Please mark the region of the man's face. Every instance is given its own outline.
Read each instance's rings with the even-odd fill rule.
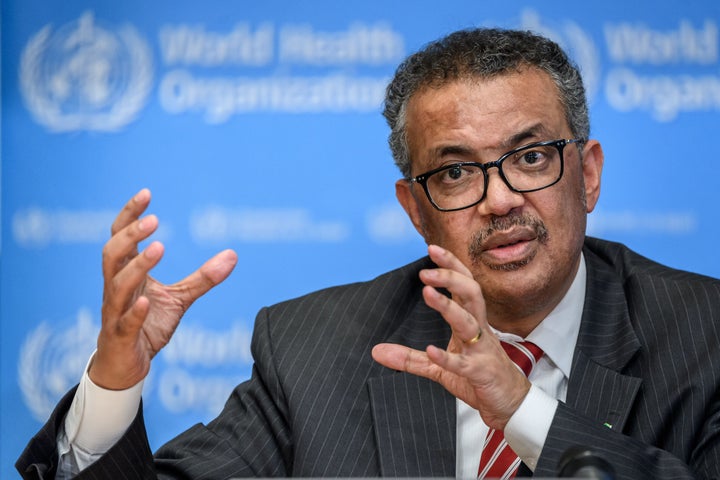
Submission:
[[[478,205],[455,212],[439,212],[429,202],[421,186],[401,180],[396,185],[398,198],[426,242],[439,245],[451,251],[470,269],[482,288],[488,307],[488,319],[492,325],[506,331],[520,330],[526,334],[558,303],[569,287],[577,270],[586,227],[586,214],[592,210],[597,202],[602,164],[602,150],[597,142],[591,141],[584,146],[584,162],[575,144],[567,145],[564,151],[565,171],[559,183],[543,190],[522,194],[511,191],[499,176],[496,168],[489,169],[489,181],[485,199]],[[413,176],[444,165],[464,161],[486,163],[497,159],[509,150],[534,142],[572,138],[555,85],[545,72],[530,67],[518,73],[507,74],[486,80],[473,79],[456,81],[439,88],[423,88],[409,100],[407,115],[407,135]]]

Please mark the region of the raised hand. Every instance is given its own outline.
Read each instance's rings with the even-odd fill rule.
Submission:
[[[375,360],[386,367],[425,377],[440,383],[451,393],[479,411],[485,423],[492,428],[503,430],[507,422],[522,402],[530,388],[530,383],[509,358],[487,323],[485,303],[480,286],[473,278],[471,273],[452,253],[432,244],[428,249],[430,256],[439,268],[420,271],[420,278],[426,285],[423,290],[423,297],[428,306],[438,311],[448,323],[453,332],[446,350],[429,345],[424,352],[394,344],[380,344],[374,347],[372,354]],[[451,299],[439,292],[438,288],[447,289],[451,294]]]
[[[126,204],[113,223],[111,237],[104,247],[102,265],[104,281],[104,290],[102,310],[102,327],[98,338],[97,351],[89,371],[90,376],[94,383],[107,389],[124,389],[135,385],[147,375],[152,358],[168,343],[185,312],[196,299],[221,282],[230,274],[237,262],[237,254],[230,250],[220,252],[183,280],[172,285],[164,285],[150,276],[149,272],[160,260],[164,252],[163,244],[156,241],[149,244],[142,252],[138,252],[138,244],[155,232],[158,226],[158,220],[153,214],[140,218],[149,205],[151,195],[149,190],[143,189]]]

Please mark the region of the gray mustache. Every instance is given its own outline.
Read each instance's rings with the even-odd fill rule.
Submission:
[[[491,217],[489,225],[481,230],[475,233],[470,248],[470,253],[474,255],[479,254],[482,250],[489,237],[496,233],[508,230],[514,227],[528,227],[532,229],[536,235],[540,243],[545,244],[549,235],[546,226],[542,220],[532,215],[514,214],[516,215],[498,216]]]

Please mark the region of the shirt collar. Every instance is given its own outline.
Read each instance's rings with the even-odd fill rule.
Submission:
[[[550,313],[524,340],[530,341],[540,347],[551,362],[555,364],[568,379],[571,370],[572,360],[579,331],[584,303],[586,284],[586,266],[584,258],[581,252],[580,265],[571,286],[558,304]],[[517,341],[523,340],[516,335],[495,331],[500,339],[511,339]]]

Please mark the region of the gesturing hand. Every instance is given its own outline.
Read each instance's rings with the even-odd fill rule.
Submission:
[[[158,228],[158,220],[153,214],[140,219],[149,204],[151,196],[149,190],[143,189],[126,204],[113,223],[111,237],[104,247],[102,265],[104,281],[104,291],[102,309],[102,325],[98,340],[97,351],[90,369],[89,374],[94,383],[108,389],[124,389],[133,386],[147,375],[152,358],[168,343],[184,313],[196,299],[221,282],[230,274],[237,262],[236,252],[227,250],[217,254],[189,276],[174,285],[163,285],[147,274],[160,260],[164,251],[163,245],[155,240],[142,251],[138,253],[138,243],[149,237]]]
[[[387,367],[425,377],[440,383],[452,394],[479,411],[485,423],[492,428],[503,430],[507,422],[522,402],[530,387],[530,383],[509,358],[487,323],[485,303],[480,286],[473,278],[471,273],[452,253],[432,244],[428,249],[430,256],[439,268],[420,271],[420,278],[425,284],[422,294],[427,305],[439,312],[452,328],[452,335],[446,350],[429,345],[424,352],[394,344],[380,344],[375,346],[372,352],[374,360]],[[437,291],[438,287],[446,289],[451,293],[451,299]]]

